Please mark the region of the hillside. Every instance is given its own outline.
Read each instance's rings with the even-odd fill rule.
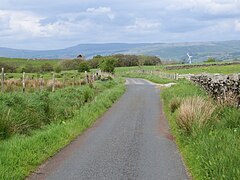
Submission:
[[[158,56],[166,60],[172,59],[176,60],[183,61],[187,59],[186,54],[188,51],[193,57],[193,61],[198,62],[205,60],[209,57],[214,57],[220,60],[235,59],[240,59],[240,41],[235,41],[209,42],[187,43],[141,43],[137,44],[117,43],[95,44],[82,44],[75,46],[63,49],[55,50],[37,51],[29,50],[22,50],[6,48],[0,48],[0,57],[27,58],[48,58],[52,59],[61,58],[73,58],[80,54],[84,54],[88,59],[95,55],[107,55],[120,53],[127,54],[136,54],[153,55]]]

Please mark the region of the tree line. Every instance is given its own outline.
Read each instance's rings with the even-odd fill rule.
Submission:
[[[0,62],[0,67],[4,68],[6,72],[15,73],[20,73],[24,72],[29,73],[50,72],[54,71],[58,73],[62,71],[63,70],[77,70],[80,72],[90,71],[88,70],[93,69],[99,68],[103,71],[108,72],[114,72],[114,68],[117,67],[141,66],[143,66],[158,65],[162,63],[160,59],[161,58],[159,58],[155,56],[133,55],[116,54],[116,55],[107,56],[103,56],[99,55],[93,57],[92,59],[88,60],[85,59],[84,56],[71,60],[63,60],[59,61],[56,65],[51,64],[47,62],[42,64],[38,66],[36,66],[30,63],[26,63],[26,64],[20,66],[17,64]]]

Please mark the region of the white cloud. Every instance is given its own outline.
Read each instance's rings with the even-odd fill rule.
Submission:
[[[171,10],[182,10],[187,9],[193,12],[205,13],[214,15],[218,15],[225,14],[223,15],[235,14],[239,14],[240,6],[240,1],[234,0],[183,0],[185,1],[179,0],[170,0],[167,2],[165,2],[167,6],[166,5],[166,9]]]
[[[36,15],[30,12],[24,11],[12,11],[0,10],[0,21],[2,26],[0,28],[0,34],[6,28],[9,33],[13,33],[18,34],[22,36],[22,38],[31,36],[34,37],[46,37],[54,35],[65,35],[69,33],[69,31],[65,22],[61,22],[61,21],[50,24],[43,25],[39,22],[44,19],[44,17]]]
[[[142,18],[138,18],[134,21],[136,22],[132,25],[127,26],[126,29],[126,30],[131,31],[144,31],[149,32],[154,31],[160,27],[160,23],[159,22],[155,20],[151,20]]]
[[[94,14],[94,15],[105,14],[109,17],[109,19],[113,20],[115,18],[115,14],[113,13],[111,8],[109,7],[101,7],[101,6],[97,8],[88,8],[86,11],[86,12]]]
[[[64,47],[79,43],[102,42],[139,42],[194,41],[223,40],[232,39],[240,39],[240,0],[163,0],[159,1],[155,0],[133,0],[129,1],[125,0],[106,1],[92,0],[51,0],[38,0],[34,1],[28,0],[0,0],[0,28],[1,46],[16,47],[23,47],[29,49]]]
[[[236,20],[235,23],[235,30],[238,32],[240,32],[240,20]]]
[[[83,19],[77,20],[73,18],[61,19],[61,18],[49,23],[42,24],[42,21],[46,19],[46,17],[40,16],[27,11],[12,11],[0,10],[0,36],[4,36],[12,34],[11,39],[20,39],[41,38],[65,36],[73,36],[76,34],[80,34],[88,32],[89,30],[98,27],[94,24],[88,19]]]

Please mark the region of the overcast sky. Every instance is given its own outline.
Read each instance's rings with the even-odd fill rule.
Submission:
[[[182,42],[224,40],[240,40],[240,0],[103,0],[5,0],[0,0],[0,47],[8,47],[26,49],[54,49],[67,47],[82,43],[134,42]]]

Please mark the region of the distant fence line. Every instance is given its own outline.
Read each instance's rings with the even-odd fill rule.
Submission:
[[[193,74],[184,74],[172,73],[168,73],[160,71],[154,70],[131,70],[133,71],[129,71],[129,73],[135,73],[142,74],[155,75],[160,77],[163,78],[174,79],[172,80],[185,79],[190,80],[190,79]],[[123,71],[123,74],[124,75],[127,75],[125,74],[124,73]]]
[[[27,73],[23,72],[21,78],[13,79],[6,79],[6,73],[4,69],[5,68],[2,68],[1,75],[1,92],[9,92],[18,90],[19,91],[26,92],[27,90],[36,91],[41,91],[46,90],[54,92],[56,89],[63,88],[69,86],[74,86],[87,84],[91,84],[95,81],[99,79],[103,78],[107,76],[111,76],[109,75],[111,74],[100,72],[90,74],[92,73],[85,72],[85,76],[86,77],[82,78],[78,75],[74,75],[70,78],[68,78],[64,75],[62,76],[60,80],[56,77],[57,73],[53,72],[51,78],[49,79],[45,79],[40,75],[39,77],[35,78],[32,77],[30,78]]]
[[[240,62],[227,62],[223,63],[218,63],[202,64],[198,64],[186,65],[182,65],[166,66],[165,69],[168,70],[174,70],[183,69],[187,69],[199,67],[203,67],[218,66],[226,66],[240,64]]]

